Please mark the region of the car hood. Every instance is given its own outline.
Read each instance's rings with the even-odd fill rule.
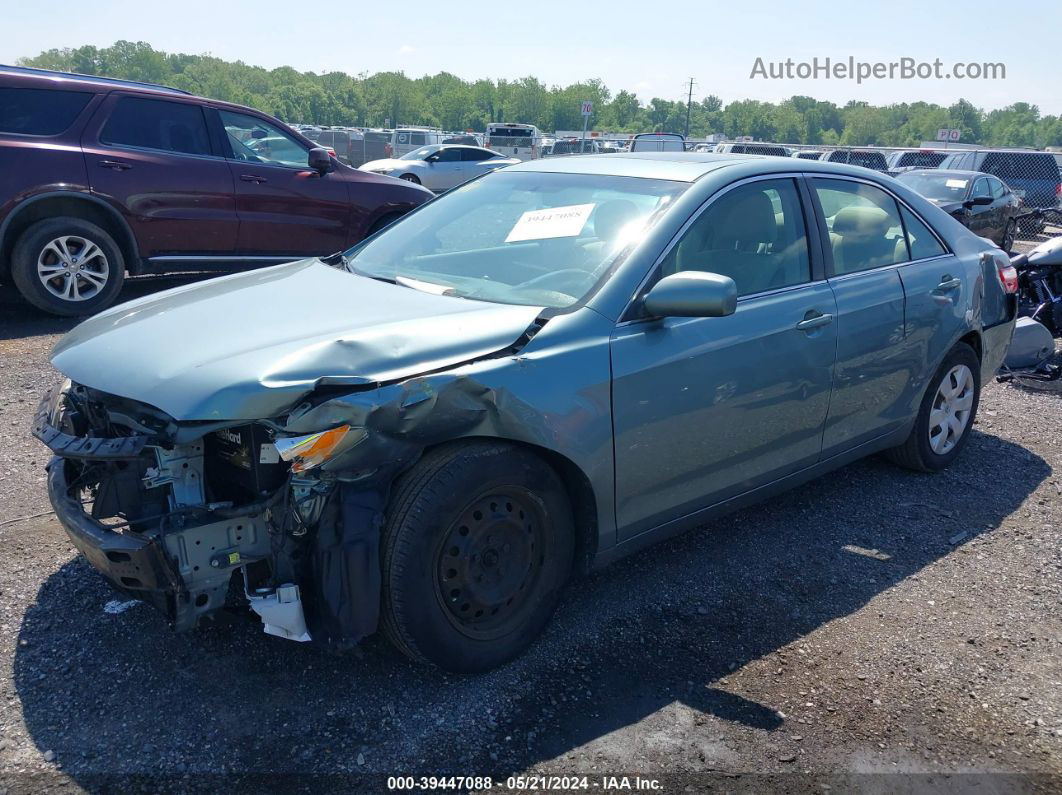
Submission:
[[[506,305],[432,294],[351,274],[314,258],[187,285],[123,304],[85,321],[60,340],[52,354],[53,365],[72,380],[101,391],[145,402],[180,420],[218,420],[259,419],[280,416],[317,385],[372,385],[446,367],[502,350],[513,344],[540,314],[541,307]]]
[[[953,214],[964,209],[963,202],[959,202],[947,200],[933,199],[929,199],[930,202],[944,211],[950,214]]]
[[[423,165],[424,161],[416,160],[402,160],[394,158],[371,161],[363,164],[358,169],[368,171],[385,169],[397,169],[402,167],[417,166]]]

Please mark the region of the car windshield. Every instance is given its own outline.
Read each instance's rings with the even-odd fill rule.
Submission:
[[[962,201],[966,196],[969,180],[963,177],[951,176],[944,174],[923,174],[908,172],[898,176],[897,179],[927,198],[942,201]]]
[[[405,219],[346,252],[345,261],[351,272],[421,290],[477,300],[562,309],[582,301],[611,271],[629,249],[689,185],[677,182],[626,177],[534,172],[496,173],[466,184],[429,203]]]
[[[399,159],[408,160],[423,160],[430,155],[437,151],[438,147],[433,146],[419,148],[401,156]]]

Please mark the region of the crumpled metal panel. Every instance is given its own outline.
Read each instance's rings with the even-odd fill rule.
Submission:
[[[512,345],[536,319],[541,308],[505,305],[435,295],[350,274],[314,259],[215,279],[148,296],[106,311],[80,324],[58,343],[51,359],[56,368],[78,383],[155,406],[178,420],[251,420],[278,416],[318,384],[363,386],[437,369],[486,355]]]
[[[561,455],[577,466],[587,477],[595,493],[601,546],[611,546],[615,537],[612,494],[613,472],[609,340],[612,323],[591,310],[586,309],[553,318],[519,353],[494,356],[437,373],[413,377],[400,382],[298,405],[287,417],[282,431],[292,434],[308,433],[344,424],[365,429],[365,436],[356,446],[320,466],[322,471],[335,473],[348,482],[360,482],[363,487],[386,487],[396,474],[417,460],[426,447],[464,437],[491,437],[527,443]]]

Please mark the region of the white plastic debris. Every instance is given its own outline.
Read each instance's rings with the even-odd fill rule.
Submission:
[[[139,600],[120,601],[118,600],[109,600],[103,607],[104,612],[108,614],[115,615],[123,613],[127,610],[141,603]]]
[[[277,587],[273,592],[261,594],[247,594],[251,608],[262,618],[265,633],[300,642],[307,642],[312,639],[306,626],[299,588],[294,584],[286,584]]]

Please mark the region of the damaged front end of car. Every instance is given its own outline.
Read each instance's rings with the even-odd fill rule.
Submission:
[[[350,451],[367,438],[364,430],[345,425],[311,434],[289,434],[274,421],[225,425],[201,422],[179,423],[153,407],[67,381],[44,395],[32,431],[55,455],[48,467],[48,489],[56,514],[77,548],[119,591],[155,605],[177,631],[193,628],[205,617],[244,601],[261,616],[266,632],[292,640],[350,644],[375,631],[378,617],[378,538],[383,509],[380,490],[360,487],[320,465]]]

